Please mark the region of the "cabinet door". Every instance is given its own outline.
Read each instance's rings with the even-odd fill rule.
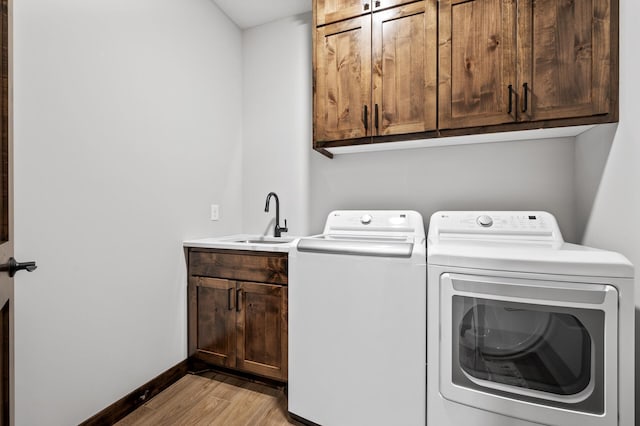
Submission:
[[[190,285],[189,310],[190,354],[194,354],[199,358],[211,363],[227,367],[234,367],[236,362],[236,346],[234,296],[235,282],[221,279],[198,277],[192,277]]]
[[[390,135],[436,130],[437,105],[437,8],[435,0],[427,0],[379,12],[373,13],[373,65],[374,109],[374,135]]]
[[[370,14],[373,0],[316,0],[316,25],[319,26],[355,17],[364,14]]]
[[[287,287],[260,283],[237,282],[237,363],[237,367],[245,371],[251,372],[273,378],[287,380],[287,322]]]
[[[315,140],[325,141],[349,139],[370,136],[371,98],[371,17],[369,15],[347,21],[329,25],[317,29],[316,38],[315,112]]]
[[[508,87],[516,88],[516,10],[514,0],[440,0],[439,29],[440,56],[439,77],[439,123],[441,129],[481,126],[513,122],[516,117],[516,96]]]
[[[525,96],[520,96],[519,108],[523,120],[540,120],[588,116],[609,113],[611,72],[610,55],[610,0],[520,0],[518,12],[519,20],[519,92],[523,94],[525,82],[528,88],[525,107]]]
[[[392,7],[398,6],[414,2],[419,0],[371,0],[372,4],[372,9],[374,12]],[[433,0],[436,1],[438,0]]]

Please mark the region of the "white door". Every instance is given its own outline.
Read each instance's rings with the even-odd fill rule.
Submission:
[[[20,270],[27,270],[31,271],[35,269],[35,262],[18,263],[13,257],[13,211],[12,176],[11,99],[9,92],[11,85],[10,65],[11,57],[10,45],[9,6],[9,0],[0,0],[0,46],[1,50],[0,59],[0,377],[0,426],[13,424],[13,354],[14,330],[13,326],[14,310],[13,297],[14,293],[13,282],[13,275]]]

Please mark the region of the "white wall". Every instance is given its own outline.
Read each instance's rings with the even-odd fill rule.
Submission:
[[[243,150],[243,227],[246,232],[273,235],[275,208],[274,200],[268,214],[264,212],[266,195],[273,190],[279,195],[281,206],[281,227],[288,218],[289,235],[308,235],[309,162],[311,139],[312,114],[311,103],[312,84],[311,71],[311,14],[305,14],[284,19],[247,30],[243,32],[244,84],[243,109]]]
[[[583,155],[584,162],[577,172],[579,178],[587,176],[591,168],[598,168],[602,171],[598,186],[590,190],[582,188],[581,200],[592,200],[592,206],[586,213],[585,231],[582,240],[587,245],[618,251],[625,255],[634,263],[637,272],[640,267],[640,127],[637,100],[640,95],[640,83],[637,78],[640,73],[640,59],[638,58],[636,42],[640,37],[640,28],[637,24],[637,18],[640,14],[640,4],[632,0],[620,0],[620,120],[616,131],[604,135],[593,131],[579,138],[576,145],[576,154],[592,149],[589,155]],[[636,280],[636,402],[640,397],[640,288]],[[636,424],[640,424],[640,404],[636,404]]]
[[[573,214],[573,138],[442,147],[336,156],[332,161],[318,155],[312,156],[311,169],[312,178],[311,231],[321,231],[327,214],[334,209],[414,209],[422,214],[426,225],[431,214],[439,210],[546,210],[556,215],[565,239],[570,241],[574,239]]]
[[[100,0],[22,0],[14,2],[15,212],[15,250],[18,260],[38,260],[37,272],[17,275],[15,289],[16,420],[19,425],[60,425],[77,424],[186,357],[185,268],[181,240],[241,231],[241,32],[208,0]],[[221,222],[209,222],[209,203],[225,206]]]

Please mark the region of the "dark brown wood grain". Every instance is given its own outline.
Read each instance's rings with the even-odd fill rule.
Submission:
[[[0,242],[7,242],[9,239],[9,101],[9,48],[8,43],[9,39],[8,24],[8,4],[7,0],[1,0],[0,3],[0,110]]]
[[[188,276],[188,351],[190,356],[209,364],[238,370],[286,382],[288,373],[288,302],[287,275],[288,253],[257,252],[192,248],[187,250]],[[242,278],[247,276],[263,278],[258,282]]]
[[[512,109],[509,113],[509,85],[516,89],[516,37],[515,28],[516,10],[514,1],[494,0],[441,0],[439,12],[439,54],[440,58],[439,73],[439,128],[444,129],[492,125],[513,122],[516,118],[516,100],[512,96]]]
[[[198,353],[205,352],[209,359],[215,359],[216,364],[227,367],[234,367],[236,363],[235,342],[235,336],[234,332],[236,319],[235,314],[235,282],[221,279],[198,277],[196,281],[197,342],[196,347]]]
[[[602,124],[615,122],[618,120],[611,114],[605,114],[601,115],[577,118],[571,119],[547,120],[536,122],[520,122],[500,125],[488,126],[483,126],[455,129],[445,129],[433,132],[423,132],[401,135],[393,135],[368,138],[320,142],[317,143],[318,149],[329,149],[338,147],[358,145],[369,145],[379,143],[395,142],[427,139],[436,139],[457,136],[498,133],[524,130],[545,129],[560,127],[578,126],[596,124]]]
[[[437,109],[437,22],[436,3],[432,1],[420,1],[373,14],[372,38],[373,60],[372,70],[373,86],[374,135],[389,135],[422,132],[436,129]],[[375,115],[377,107],[379,117],[376,125]]]
[[[383,16],[416,7],[415,3],[395,9],[381,10],[395,3],[382,0],[380,7],[374,6],[372,14],[372,89],[374,94],[368,120],[371,127],[375,105],[379,106],[380,128],[371,135],[320,135],[317,131],[317,112],[314,116],[314,149],[326,156],[329,148],[399,141],[616,122],[619,114],[619,0],[439,0],[438,5],[438,40],[439,46],[437,128],[426,131],[394,125],[397,116],[418,114],[415,107],[424,93],[412,88],[410,99],[406,87],[416,66],[416,59],[407,60],[394,45],[399,36],[404,40],[404,48],[415,41],[406,37],[407,32],[417,39],[418,50],[422,39],[409,29],[418,27],[415,16],[409,15],[404,23],[394,30],[393,25],[380,29]],[[320,66],[316,61],[314,65],[314,86],[319,78],[317,72]],[[321,48],[314,31],[314,52]],[[428,10],[431,3],[426,1],[427,16],[436,15]],[[387,75],[382,71],[385,65],[392,71]],[[511,114],[508,109],[510,96],[512,102]],[[391,41],[384,47],[384,37]]]
[[[288,281],[288,253],[257,252],[253,251],[239,251],[204,249],[191,249],[189,256],[189,274],[195,276],[211,277],[227,279],[280,284],[286,285]]]
[[[315,110],[315,136],[317,140],[332,140],[371,136],[371,92],[371,17],[368,15],[318,28],[315,36],[316,44],[315,57],[316,65],[314,90]]]
[[[237,314],[237,367],[245,371],[276,379],[287,380],[287,288],[283,286],[244,282],[237,282],[237,289],[242,295],[241,301]]]
[[[527,111],[521,114],[520,120],[539,120],[588,116],[608,113],[610,109],[611,83],[611,0],[594,0],[586,1],[564,0],[521,0],[518,4],[519,27],[518,52],[520,66],[518,82],[519,90],[527,82],[530,90]],[[520,104],[520,113],[526,108]]]
[[[359,16],[363,14],[369,14],[371,11],[371,7],[374,0],[315,0],[316,17],[314,21],[318,27],[327,24],[328,24]],[[366,2],[369,2],[369,7],[365,6]]]
[[[189,370],[190,360],[184,360],[133,391],[80,424],[82,426],[93,426],[112,425],[148,401],[156,395],[187,374]]]

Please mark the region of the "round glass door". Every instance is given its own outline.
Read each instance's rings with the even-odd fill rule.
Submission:
[[[457,362],[453,362],[454,382],[461,385],[471,384],[476,388],[489,387],[502,394],[517,394],[551,400],[560,403],[581,403],[593,395],[597,363],[596,340],[602,343],[604,316],[603,311],[563,308],[460,296],[455,295],[452,300],[454,317],[452,334],[453,352]],[[599,411],[593,405],[591,411]]]

